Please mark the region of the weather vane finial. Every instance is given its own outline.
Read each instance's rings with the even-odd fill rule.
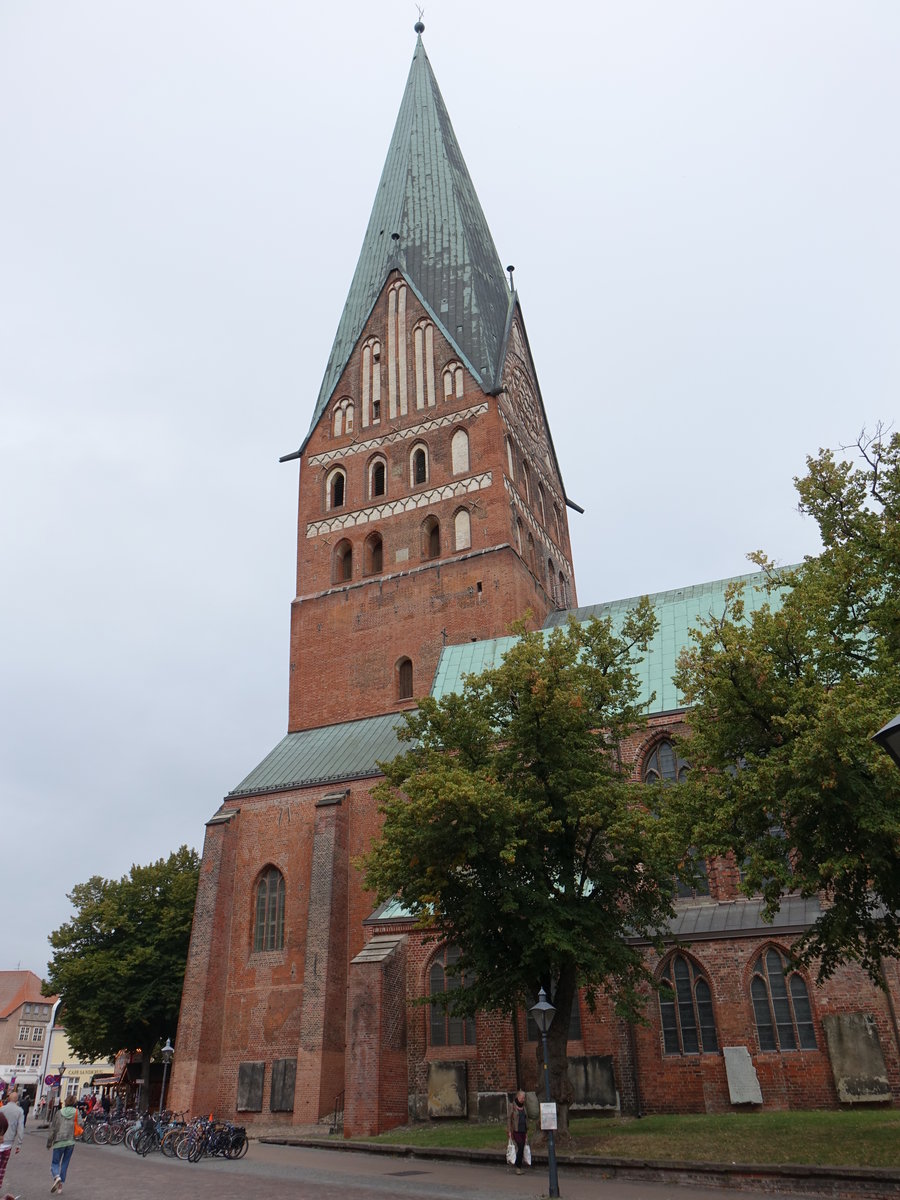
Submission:
[[[420,35],[424,30],[425,28],[423,20],[424,14],[424,10],[420,5],[416,5],[419,14],[419,18],[414,27],[415,32]]]

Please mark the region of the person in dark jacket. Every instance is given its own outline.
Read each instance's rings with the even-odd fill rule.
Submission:
[[[525,1107],[525,1091],[519,1090],[512,1105],[509,1110],[508,1119],[508,1136],[514,1142],[516,1149],[515,1167],[517,1174],[521,1174],[525,1147],[527,1140],[527,1113]]]

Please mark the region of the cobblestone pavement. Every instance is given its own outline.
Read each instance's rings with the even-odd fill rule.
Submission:
[[[63,1194],[65,1200],[243,1200],[377,1200],[387,1196],[408,1200],[535,1200],[548,1192],[547,1172],[537,1168],[519,1177],[499,1160],[497,1166],[390,1158],[370,1154],[251,1143],[247,1157],[237,1162],[215,1159],[193,1164],[165,1158],[156,1153],[143,1160],[123,1147],[76,1145]],[[561,1170],[559,1185],[563,1200],[725,1200],[736,1193],[716,1189],[674,1188],[668,1185],[632,1183],[570,1175]],[[44,1129],[28,1128],[21,1153],[12,1157],[4,1184],[9,1193],[29,1200],[50,1195],[50,1158]]]

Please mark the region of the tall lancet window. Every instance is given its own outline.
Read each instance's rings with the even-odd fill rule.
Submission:
[[[378,339],[370,338],[364,343],[361,361],[361,423],[365,427],[371,424],[378,424],[381,420],[381,345]]]
[[[407,288],[405,283],[398,282],[391,287],[388,297],[388,330],[387,334],[388,350],[388,406],[390,419],[394,419],[397,415],[405,416],[408,411],[407,358],[406,341],[406,319]]]
[[[434,327],[429,321],[421,321],[415,326],[414,335],[416,391],[416,406],[418,410],[435,405],[434,337]]]

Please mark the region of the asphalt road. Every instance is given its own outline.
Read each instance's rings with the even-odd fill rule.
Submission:
[[[548,1195],[547,1171],[539,1167],[517,1177],[499,1158],[496,1167],[477,1164],[390,1158],[365,1153],[260,1144],[253,1141],[246,1157],[238,1162],[215,1159],[193,1164],[165,1158],[156,1153],[143,1160],[123,1147],[76,1145],[63,1195],[78,1200],[254,1200],[373,1200],[388,1196],[411,1200],[494,1200],[507,1197],[529,1200]],[[734,1191],[615,1181],[560,1171],[559,1186],[562,1200],[724,1200],[735,1197]],[[45,1131],[29,1127],[21,1153],[12,1157],[4,1183],[5,1190],[26,1200],[48,1195],[52,1180]]]

